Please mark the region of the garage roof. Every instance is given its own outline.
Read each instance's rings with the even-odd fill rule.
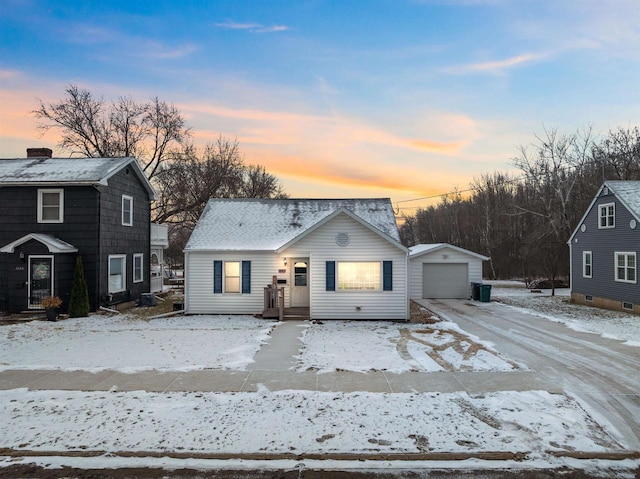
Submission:
[[[444,243],[437,243],[433,244],[421,244],[413,246],[409,248],[409,254],[410,258],[418,257],[424,254],[431,253],[443,249],[448,248],[456,251],[476,258],[485,261],[490,259],[489,257],[450,244]]]

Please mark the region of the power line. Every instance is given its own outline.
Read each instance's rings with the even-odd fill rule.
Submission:
[[[420,201],[425,200],[439,198],[462,193],[466,193],[479,190],[482,187],[471,187],[464,190],[456,190],[449,192],[412,199],[396,201],[396,216],[398,216],[401,210],[419,209],[423,207],[420,206],[408,207],[403,207],[397,206],[401,203]],[[495,183],[495,186],[499,186],[519,182],[531,177],[535,178],[544,176],[547,173],[540,173],[536,175],[525,174],[525,175]],[[604,164],[602,160],[594,160],[592,161],[588,161],[581,165],[571,166],[571,165],[559,168],[560,171],[567,170],[574,168],[576,169],[591,164],[595,164],[600,161]]]

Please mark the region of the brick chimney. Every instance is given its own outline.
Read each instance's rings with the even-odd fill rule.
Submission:
[[[27,148],[27,158],[52,158],[52,150],[49,148]]]

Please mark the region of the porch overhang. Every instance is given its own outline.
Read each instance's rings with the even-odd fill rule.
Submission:
[[[73,253],[78,251],[78,249],[72,245],[64,241],[50,235],[35,233],[30,233],[0,248],[0,252],[5,253],[14,253],[16,248],[29,241],[34,240],[39,242],[46,246],[50,253]]]

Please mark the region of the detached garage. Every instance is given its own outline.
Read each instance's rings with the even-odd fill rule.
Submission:
[[[462,299],[471,297],[470,283],[482,283],[482,262],[490,258],[474,252],[448,244],[422,244],[411,247],[409,259],[410,267],[410,299],[421,299],[425,298],[436,299]]]

